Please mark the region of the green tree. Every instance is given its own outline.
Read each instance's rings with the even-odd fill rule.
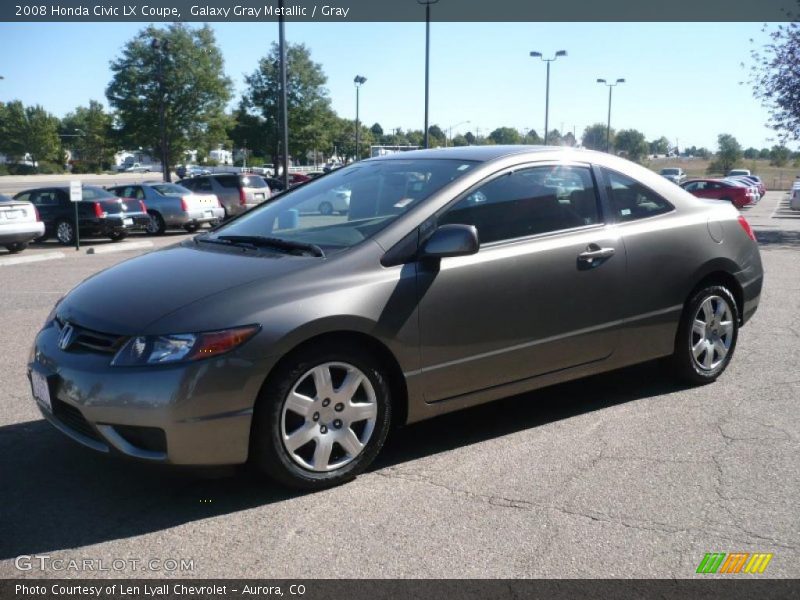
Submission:
[[[465,135],[459,134],[454,136],[451,142],[452,146],[465,146],[469,145]]]
[[[379,139],[384,135],[384,131],[382,127],[379,123],[375,122],[370,128],[370,130],[375,138],[375,139]]]
[[[548,134],[548,145],[555,146],[559,146],[563,145],[563,139],[561,134],[558,129],[552,129]]]
[[[758,149],[757,149],[753,147],[748,147],[750,148],[745,149],[743,153],[743,157],[746,159],[750,159],[750,160],[758,158],[758,153],[759,153]]]
[[[562,138],[562,145],[565,146],[574,147],[577,145],[577,141],[574,136],[572,132],[567,132]]]
[[[289,155],[304,158],[308,152],[317,148],[330,147],[336,137],[342,146],[355,147],[355,127],[350,128],[351,145],[343,137],[348,135],[344,130],[343,120],[338,120],[331,108],[329,95],[326,87],[327,79],[320,64],[312,60],[310,50],[303,44],[287,44],[287,100],[289,135]],[[258,67],[253,73],[245,78],[247,89],[244,95],[244,104],[250,112],[261,114],[264,121],[266,143],[276,160],[280,155],[280,80],[279,47],[277,43],[273,43],[268,55],[260,60]]]
[[[161,29],[151,25],[141,31],[124,46],[121,56],[111,62],[112,80],[105,91],[110,104],[115,109],[123,140],[128,144],[160,150],[153,153],[161,157],[160,110],[163,101],[165,130],[164,143],[169,166],[181,161],[187,150],[213,148],[227,141],[226,130],[230,125],[224,109],[230,97],[231,80],[224,74],[224,62],[211,28],[206,26],[196,29],[180,24],[173,24]]]
[[[106,113],[102,104],[94,100],[90,100],[88,107],[79,107],[74,111],[66,115],[62,121],[61,128],[64,145],[75,151],[73,158],[77,158],[87,170],[96,171],[109,168],[116,148],[114,139],[113,122],[112,114]]]
[[[586,127],[582,136],[582,145],[586,148],[594,150],[606,150],[607,126],[603,123],[596,123]],[[613,149],[615,137],[614,131],[612,128],[610,138],[610,142]]]
[[[475,145],[476,141],[477,141],[475,135],[470,131],[469,131],[464,135],[465,139],[469,145]]]
[[[489,135],[489,139],[495,144],[501,145],[504,144],[520,144],[521,142],[519,131],[514,128],[508,127],[499,127],[491,132]]]
[[[791,151],[786,146],[780,145],[775,145],[770,152],[770,164],[779,167],[784,167],[788,163],[791,156]]]
[[[428,130],[429,136],[429,146],[433,148],[434,147],[438,147],[445,146],[447,138],[445,133],[440,126],[436,124],[429,126]]]
[[[726,173],[738,163],[742,158],[742,149],[735,137],[729,134],[720,134],[718,137],[718,149],[715,160],[710,167],[714,167],[715,171]]]
[[[778,25],[776,29],[770,32],[770,41],[763,48],[752,51],[754,66],[750,72],[754,96],[760,100],[770,113],[769,125],[778,132],[781,143],[800,140],[800,25],[797,21],[800,14],[787,14],[794,22]]]
[[[59,120],[39,105],[25,107],[20,101],[13,101],[4,106],[2,113],[3,123],[0,127],[3,135],[0,139],[0,151],[15,160],[22,160],[27,154],[35,164],[41,161],[53,161],[61,164],[63,160],[58,132]]]
[[[638,162],[647,156],[650,146],[647,142],[644,134],[638,130],[632,129],[618,131],[615,137],[615,147],[618,152],[624,152],[628,159]]]
[[[649,147],[651,154],[667,154],[670,149],[670,144],[669,140],[665,136],[661,136],[661,137],[657,139],[650,142]]]

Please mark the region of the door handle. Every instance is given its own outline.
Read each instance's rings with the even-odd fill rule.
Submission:
[[[587,250],[579,254],[577,258],[579,263],[589,267],[597,266],[602,261],[609,258],[615,254],[615,249],[610,247],[600,247],[595,244],[590,244],[587,248]]]

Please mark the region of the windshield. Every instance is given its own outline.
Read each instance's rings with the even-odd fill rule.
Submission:
[[[468,172],[478,163],[473,161],[445,159],[425,159],[409,160],[393,159],[356,163],[288,192],[205,236],[209,240],[217,239],[221,236],[260,236],[316,245],[327,253],[351,247],[374,235],[399,217],[446,185]]]
[[[661,170],[661,174],[664,175],[677,175],[679,174],[679,170],[674,168],[666,168]]]
[[[179,185],[173,184],[157,184],[151,186],[155,191],[164,196],[179,196],[188,195],[192,193],[191,191],[184,187]]]

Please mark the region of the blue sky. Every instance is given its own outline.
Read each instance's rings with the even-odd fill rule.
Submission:
[[[551,66],[550,127],[579,133],[589,124],[607,120],[607,88],[596,83],[597,77],[628,80],[613,91],[612,128],[638,128],[650,139],[665,135],[678,144],[715,147],[718,133],[733,133],[743,146],[773,146],[775,133],[765,126],[768,114],[753,97],[749,86],[738,84],[747,78],[752,37],[757,45],[767,39],[758,23],[432,23],[430,121],[444,128],[468,120],[453,131],[486,133],[499,126],[544,130],[545,64],[528,56],[532,49],[548,54],[564,48],[569,55]],[[361,119],[368,124],[378,121],[387,131],[395,127],[422,129],[423,121],[424,75],[424,23],[289,23],[286,27],[288,41],[305,43],[326,72],[333,107],[339,114],[353,119],[355,110],[354,75],[359,74],[369,78],[361,91]],[[0,25],[0,56],[7,58],[0,67],[0,99],[39,103],[59,117],[94,98],[105,103],[104,90],[110,78],[108,63],[144,23],[4,23]],[[213,23],[237,97],[243,88],[244,74],[252,72],[278,34],[276,23]]]

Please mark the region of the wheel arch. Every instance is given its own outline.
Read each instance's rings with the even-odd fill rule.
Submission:
[[[739,322],[741,326],[744,309],[744,293],[740,283],[734,274],[738,269],[736,264],[732,261],[724,258],[719,258],[706,264],[702,269],[695,273],[693,278],[694,284],[688,292],[684,300],[684,306],[688,303],[697,291],[709,285],[720,284],[728,289],[735,299]]]
[[[358,347],[364,349],[377,359],[386,369],[391,396],[393,419],[393,426],[404,425],[407,419],[408,411],[408,391],[405,378],[399,362],[393,352],[382,342],[376,337],[364,332],[353,329],[338,329],[315,334],[300,341],[296,341],[271,368],[265,377],[259,390],[259,397],[270,381],[286,364],[291,362],[308,348],[321,343],[340,344],[354,344]]]

